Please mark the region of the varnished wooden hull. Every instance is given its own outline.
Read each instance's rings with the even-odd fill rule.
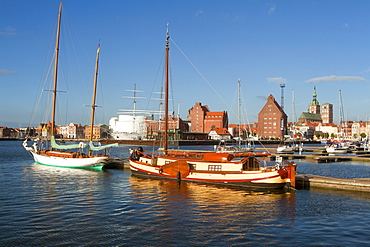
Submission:
[[[265,171],[260,170],[239,172],[237,171],[233,172],[221,171],[204,171],[191,170],[189,166],[186,170],[183,160],[181,167],[177,170],[176,169],[175,164],[171,172],[166,172],[165,166],[153,166],[150,164],[140,161],[130,160],[130,168],[133,174],[148,177],[170,179],[201,183],[211,184],[231,187],[246,188],[244,189],[253,188],[276,189],[282,189],[290,182],[290,178],[281,176],[277,170]],[[194,162],[190,162],[188,163],[194,164]]]

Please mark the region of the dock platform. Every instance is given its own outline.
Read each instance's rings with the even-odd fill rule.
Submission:
[[[361,178],[349,179],[329,177],[320,176],[312,175],[296,175],[296,188],[299,189],[308,189],[308,190],[312,187],[343,190],[356,191],[370,192],[370,178]]]

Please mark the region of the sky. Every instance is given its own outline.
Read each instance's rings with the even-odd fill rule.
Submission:
[[[331,0],[322,1],[304,0],[265,1],[261,0],[189,0],[185,1],[171,0],[65,0],[63,4],[58,81],[57,124],[79,123],[84,125],[89,123],[96,50],[99,43],[101,47],[99,71],[97,105],[95,122],[108,124],[111,117],[116,117],[121,109],[133,109],[133,89],[135,84],[138,91],[136,109],[158,111],[160,94],[163,86],[163,69],[166,33],[166,24],[169,23],[170,45],[170,110],[185,120],[189,110],[197,102],[207,105],[211,111],[228,111],[229,123],[238,123],[238,115],[242,116],[244,122],[257,122],[257,115],[266,102],[268,96],[272,94],[278,103],[283,105],[289,121],[297,120],[302,112],[306,112],[316,85],[318,102],[333,104],[335,123],[340,119],[339,107],[344,108],[342,118],[349,121],[368,120],[370,113],[369,83],[370,75],[370,2],[358,0],[353,1]],[[51,116],[47,99],[50,88],[51,63],[55,44],[55,34],[59,1],[49,0],[2,0],[0,4],[0,111],[0,125],[11,127],[35,126]],[[242,100],[238,103],[238,80],[240,80]],[[238,114],[238,104],[242,106],[242,113]],[[285,84],[283,91],[279,84]]]

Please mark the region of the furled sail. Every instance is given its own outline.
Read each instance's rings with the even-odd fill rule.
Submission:
[[[90,150],[94,151],[98,151],[106,149],[112,147],[116,147],[120,144],[116,143],[110,144],[102,146],[94,146],[94,145],[92,141],[91,142],[90,140],[89,145]]]
[[[56,143],[55,137],[53,134],[51,137],[51,144],[52,148],[61,149],[75,149],[82,148],[86,147],[86,144],[81,142],[82,143],[76,144],[60,145]]]

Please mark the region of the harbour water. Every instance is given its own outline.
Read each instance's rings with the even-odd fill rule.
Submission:
[[[368,224],[370,220],[370,193],[315,189],[298,191],[294,193],[277,193],[244,191],[190,183],[162,180],[145,179],[132,176],[129,170],[109,170],[99,171],[50,167],[34,164],[32,158],[22,147],[20,141],[1,141],[0,146],[1,167],[0,214],[0,246],[7,246],[350,246],[364,246],[370,244],[370,230]],[[298,173],[349,178],[370,177],[370,164],[361,162],[316,164],[301,160],[297,169]],[[128,146],[120,146],[112,150],[112,154],[117,157],[128,157]]]

